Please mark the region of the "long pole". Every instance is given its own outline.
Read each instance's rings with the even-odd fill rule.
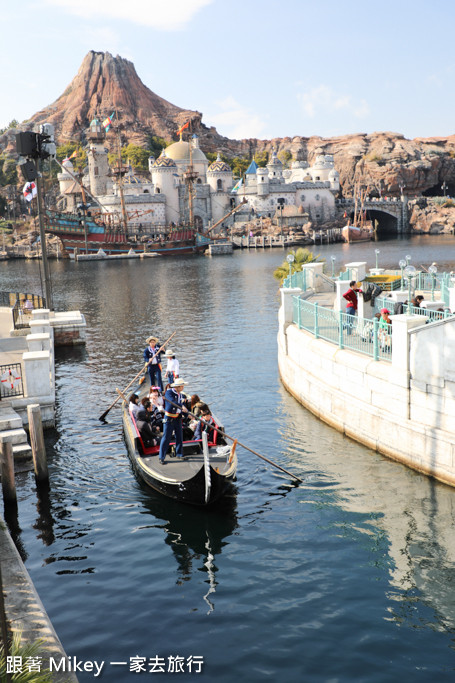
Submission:
[[[143,367],[131,381],[124,389],[122,393],[126,392],[129,387],[137,380],[139,376],[145,372],[148,366],[151,362],[161,351],[169,342],[176,333],[175,331],[167,340],[158,350],[147,363],[145,363]],[[114,405],[121,399],[121,395],[119,391],[119,395],[108,408],[99,418],[100,421],[104,421],[105,418]]]
[[[37,174],[36,183],[37,190],[38,212],[39,226],[42,255],[44,275],[44,279],[46,300],[47,307],[53,312],[53,302],[49,266],[47,257],[46,238],[44,227],[41,180],[40,165],[40,160],[36,159]]]
[[[242,447],[250,452],[293,478],[300,483],[303,483],[303,480],[298,477],[259,453],[250,448],[236,439],[230,436],[223,431],[218,427],[217,430],[219,434],[228,439],[234,442],[236,442]],[[204,424],[207,424],[203,419],[191,412],[192,411],[187,410],[188,414]],[[182,407],[166,398],[165,400],[175,407],[180,409]]]

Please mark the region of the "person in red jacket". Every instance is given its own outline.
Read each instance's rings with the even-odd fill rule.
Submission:
[[[346,314],[351,316],[355,316],[358,304],[357,293],[363,293],[361,289],[355,287],[357,281],[350,281],[350,287],[343,295],[347,302],[346,309]],[[347,333],[349,336],[352,332],[353,322],[349,322],[347,326]]]

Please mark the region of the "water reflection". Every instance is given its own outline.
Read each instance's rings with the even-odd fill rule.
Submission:
[[[453,589],[455,578],[455,546],[453,542],[455,523],[455,498],[453,489],[421,475],[358,444],[334,430],[327,430],[326,426],[300,406],[282,388],[282,396],[286,416],[283,434],[290,463],[296,465],[303,458],[307,470],[304,487],[307,493],[322,491],[322,495],[313,496],[311,500],[321,506],[338,506],[340,510],[360,516],[354,527],[351,520],[344,522],[346,515],[342,512],[328,530],[342,535],[360,531],[365,536],[369,552],[376,564],[386,570],[390,588],[387,594],[389,616],[401,624],[405,613],[407,622],[414,621],[406,606],[417,597],[434,610],[434,627],[441,623],[447,628],[455,631],[455,596]]]
[[[218,569],[215,563],[217,557],[228,543],[229,538],[238,526],[237,513],[237,502],[235,489],[231,495],[224,498],[208,508],[199,508],[187,506],[166,498],[142,484],[140,485],[146,495],[142,500],[143,507],[158,520],[162,520],[165,524],[160,526],[165,534],[164,541],[171,549],[177,564],[176,584],[181,585],[192,578],[195,572],[207,572],[208,591],[203,597],[209,607],[209,612],[214,610],[213,595],[216,590]],[[141,528],[147,528],[146,524]]]

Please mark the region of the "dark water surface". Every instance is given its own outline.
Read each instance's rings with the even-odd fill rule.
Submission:
[[[223,681],[379,682],[455,680],[455,490],[432,481],[357,444],[318,421],[281,388],[277,370],[277,285],[271,274],[284,255],[277,251],[239,253],[229,257],[86,263],[52,262],[56,308],[81,308],[88,321],[86,348],[57,352],[57,429],[46,436],[52,486],[48,497],[38,498],[32,474],[19,475],[19,542],[33,580],[69,656],[106,662],[101,679],[118,683],[139,678],[130,668],[130,658],[141,656],[147,659],[145,679],[151,676],[148,659],[173,655],[185,657],[203,656],[203,674],[179,673],[179,677]],[[140,369],[146,336],[156,332],[162,341],[177,329],[173,344],[190,392],[197,390],[224,419],[226,431],[305,479],[297,488],[288,477],[240,449],[237,491],[210,512],[176,504],[143,487],[132,471],[122,437],[120,411],[113,408],[105,425],[97,419],[114,398],[115,387],[124,387]],[[409,252],[414,265],[437,263],[455,269],[455,238],[422,238],[347,246],[338,245],[316,249],[328,259],[336,254],[338,267],[344,262],[366,260],[374,267],[374,249],[380,247],[379,266],[394,267]],[[0,289],[39,291],[38,263],[1,263]],[[89,673],[80,675],[81,683],[94,679]],[[164,680],[169,674],[154,674],[154,679]]]

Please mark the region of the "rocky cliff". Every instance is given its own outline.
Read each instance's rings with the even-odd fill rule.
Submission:
[[[179,126],[190,119],[193,131],[199,135],[201,148],[205,151],[222,151],[229,157],[240,155],[251,157],[256,153],[273,150],[290,152],[293,158],[307,160],[311,163],[317,154],[333,154],[344,194],[351,195],[356,181],[370,187],[370,194],[398,194],[402,185],[406,195],[442,194],[441,186],[446,183],[445,191],[449,194],[455,196],[455,135],[437,138],[407,140],[401,134],[384,132],[343,136],[333,138],[309,137],[279,138],[271,140],[246,139],[232,140],[222,136],[215,129],[202,123],[202,114],[196,111],[183,109],[162,99],[142,83],[131,61],[110,54],[91,51],[85,57],[78,73],[64,92],[55,102],[33,116],[26,127],[48,121],[54,124],[57,138],[61,143],[78,139],[84,141],[88,125],[95,116],[103,118],[116,110],[121,125],[122,141],[146,146],[150,133],[172,141]],[[15,151],[14,130],[0,137],[0,150]]]

